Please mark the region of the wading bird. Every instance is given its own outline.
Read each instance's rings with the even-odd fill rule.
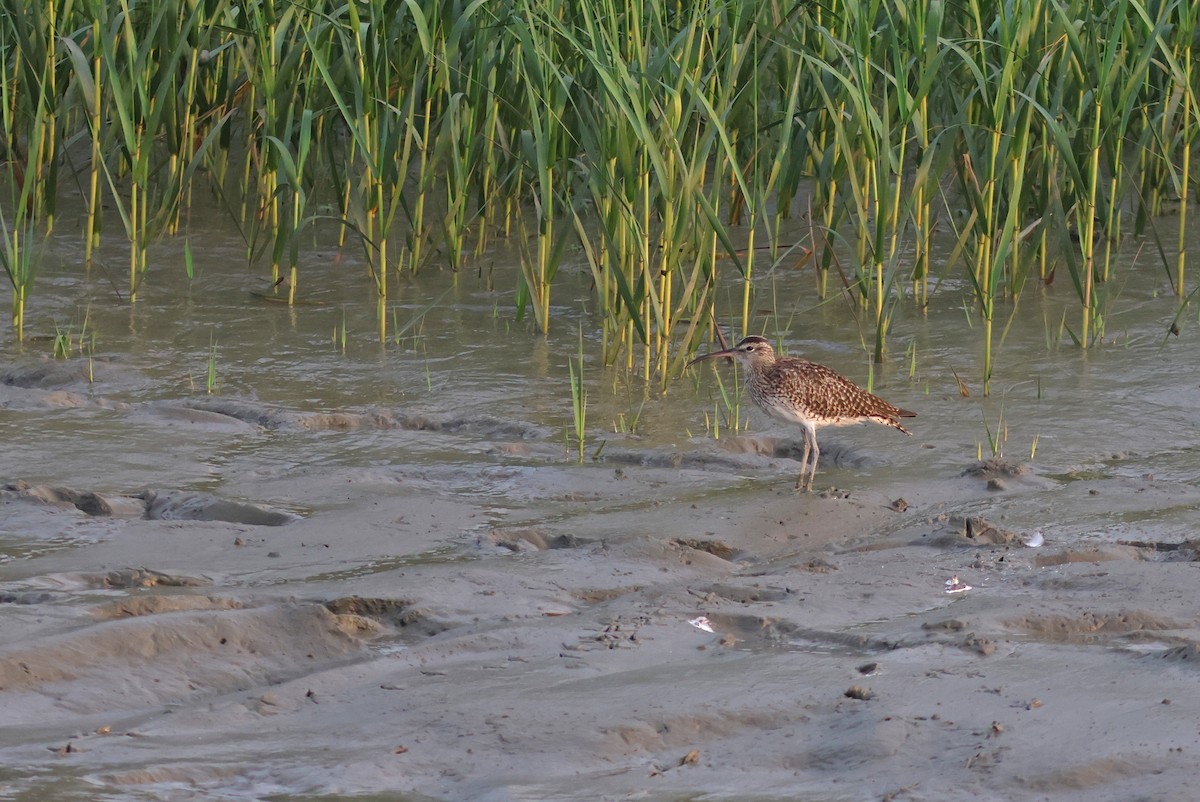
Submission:
[[[873,395],[827,367],[802,358],[777,356],[769,341],[759,336],[748,336],[733,347],[702,355],[690,361],[687,366],[716,357],[730,357],[736,359],[746,374],[746,382],[751,399],[771,417],[801,426],[804,433],[801,472],[796,489],[811,491],[820,452],[816,437],[816,427],[845,425],[869,420],[894,428],[905,434],[911,434],[900,423],[900,418],[915,417],[915,413],[901,409]]]

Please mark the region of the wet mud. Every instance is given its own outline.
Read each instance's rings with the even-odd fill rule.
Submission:
[[[576,346],[504,332],[489,295],[428,321],[429,335],[346,354],[328,341],[352,304],[337,298],[300,310],[263,309],[229,277],[201,276],[193,286],[155,285],[137,310],[97,303],[89,314],[105,354],[63,361],[25,352],[0,363],[0,699],[0,797],[37,800],[536,799],[1111,800],[1188,797],[1200,742],[1200,613],[1195,510],[1200,507],[1200,444],[1192,343],[1158,347],[1155,287],[1126,289],[1145,316],[1127,318],[1129,342],[1086,355],[1047,348],[1044,332],[1015,326],[996,369],[997,399],[962,398],[955,376],[976,357],[954,305],[896,325],[923,356],[912,376],[884,367],[876,378],[892,401],[919,413],[910,439],[867,428],[822,431],[817,493],[795,493],[799,435],[752,414],[744,431],[707,431],[721,398],[684,379],[650,402],[620,396],[621,379],[589,365],[590,414],[584,460],[570,448],[570,400],[563,380]],[[798,325],[789,347],[852,374],[861,366],[816,332],[848,325],[829,304]],[[195,322],[216,297],[228,304],[218,337]],[[220,392],[203,392],[203,367],[218,340]]]

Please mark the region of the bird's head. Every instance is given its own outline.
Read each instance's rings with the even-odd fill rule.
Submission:
[[[776,356],[773,348],[768,340],[760,336],[748,336],[732,347],[699,356],[689,362],[688,367],[702,361],[718,357],[729,357],[737,359],[739,363],[746,367],[769,365],[775,361]]]

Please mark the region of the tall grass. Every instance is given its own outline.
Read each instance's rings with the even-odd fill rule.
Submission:
[[[866,313],[876,361],[884,359],[897,305],[927,306],[934,279],[960,270],[983,323],[980,374],[986,389],[993,369],[994,321],[1003,320],[1032,279],[1048,283],[1063,271],[1078,297],[1079,317],[1067,330],[1082,349],[1102,337],[1117,244],[1126,231],[1153,234],[1172,288],[1188,302],[1185,232],[1200,118],[1194,62],[1199,11],[1195,0],[965,0],[958,2],[723,0],[687,4],[662,0],[421,0],[283,1],[0,0],[0,109],[6,202],[0,205],[1,258],[14,289],[14,329],[20,337],[37,259],[32,243],[55,224],[58,185],[77,180],[86,201],[86,262],[113,214],[129,244],[128,295],[133,301],[146,274],[149,242],[187,229],[190,204],[211,193],[246,239],[248,260],[264,263],[295,302],[305,239],[329,207],[342,235],[362,245],[378,301],[378,338],[387,341],[393,290],[405,272],[465,267],[497,237],[515,239],[521,263],[514,311],[543,333],[554,328],[553,288],[563,272],[591,275],[604,355],[664,388],[716,317],[732,318],[743,333],[754,326],[756,286],[798,249],[812,254],[816,293],[843,292]],[[1178,202],[1178,237],[1159,236],[1159,214]],[[934,264],[934,236],[954,238],[951,264]],[[788,218],[808,214],[812,241],[797,243]],[[737,286],[736,302],[717,305],[720,284]]]

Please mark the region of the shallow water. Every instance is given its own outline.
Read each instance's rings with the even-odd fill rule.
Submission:
[[[8,477],[118,493],[158,485],[230,493],[244,475],[417,463],[445,490],[505,498],[521,490],[503,478],[518,466],[556,464],[579,476],[616,464],[721,452],[705,429],[719,394],[709,369],[674,380],[665,398],[643,392],[639,379],[592,362],[586,369],[590,454],[603,444],[600,462],[569,467],[564,442],[571,424],[567,362],[576,355],[576,328],[595,343],[595,320],[580,311],[587,303],[586,276],[564,276],[556,287],[555,333],[545,339],[514,318],[512,255],[489,256],[478,275],[428,271],[406,283],[393,307],[400,322],[425,314],[399,342],[375,343],[374,308],[364,266],[353,251],[316,247],[301,269],[301,307],[266,302],[262,270],[241,265],[243,246],[211,232],[196,258],[196,280],[186,280],[174,242],[159,245],[136,306],[123,303],[112,286],[120,283],[121,243],[111,240],[91,274],[81,274],[63,235],[51,240],[31,305],[28,343],[8,352],[1,385]],[[1034,463],[1046,477],[1154,476],[1168,481],[1193,482],[1199,477],[1196,382],[1191,373],[1198,353],[1192,338],[1165,335],[1176,308],[1161,271],[1144,264],[1120,275],[1108,315],[1106,343],[1083,353],[1061,334],[1060,320],[1078,328],[1075,300],[1064,276],[1052,288],[1027,290],[1003,343],[998,343],[992,398],[983,398],[980,383],[981,328],[965,294],[942,289],[925,317],[902,307],[891,337],[893,358],[876,370],[873,389],[898,405],[919,411],[912,440],[865,428],[827,430],[822,442],[849,447],[846,463],[866,462],[855,474],[864,481],[898,474],[911,481],[942,476],[994,450],[989,438],[1003,435],[1002,456]],[[810,275],[779,271],[760,280],[763,293],[798,301],[754,325],[774,336],[776,321],[792,321],[783,338],[789,351],[820,361],[865,384],[870,368],[853,310],[839,300],[818,306],[811,300]],[[86,332],[91,355],[50,360],[54,331]],[[742,459],[733,475],[778,482],[791,464],[754,470],[755,459]],[[750,411],[747,428],[796,440],[791,432]],[[210,356],[215,350],[216,395],[204,393]],[[231,399],[249,404],[240,420],[224,414]],[[217,412],[206,418],[180,411],[189,405]],[[620,421],[635,423],[635,434],[616,433]],[[971,389],[970,399],[959,396],[956,375]],[[338,341],[343,325],[348,333],[344,351]]]
[[[1200,474],[1200,351],[1191,324],[1176,338],[1165,333],[1177,307],[1160,267],[1118,267],[1103,343],[1085,353],[1060,338],[1060,320],[1079,318],[1068,278],[1026,292],[997,354],[992,398],[980,395],[981,326],[961,290],[940,289],[924,317],[902,306],[891,336],[893,357],[874,371],[874,392],[917,413],[911,439],[877,426],[824,430],[818,486],[848,491],[864,524],[791,493],[797,463],[756,451],[795,444],[798,435],[750,411],[749,437],[705,433],[719,394],[710,368],[675,380],[664,397],[644,394],[636,380],[591,361],[586,368],[590,452],[601,456],[577,464],[564,451],[571,413],[568,374],[579,328],[591,345],[598,337],[584,270],[566,271],[555,286],[554,334],[546,339],[513,317],[513,254],[491,253],[475,272],[424,272],[404,281],[394,308],[399,322],[421,317],[398,342],[375,343],[373,290],[360,257],[320,241],[304,255],[298,307],[268,302],[262,266],[245,267],[243,244],[214,227],[196,251],[196,278],[186,279],[177,242],[157,245],[137,304],[121,300],[123,249],[110,237],[90,275],[78,268],[79,248],[68,233],[51,238],[29,308],[28,340],[0,359],[0,482],[8,483],[0,520],[0,656],[15,662],[94,649],[103,666],[112,637],[140,644],[138,632],[104,634],[94,620],[100,605],[152,599],[235,599],[261,618],[230,624],[208,606],[127,612],[130,626],[167,615],[196,628],[198,641],[243,633],[256,659],[232,672],[218,660],[186,672],[190,651],[150,650],[127,682],[79,666],[42,677],[0,739],[6,764],[28,768],[0,775],[0,798],[253,799],[302,794],[324,799],[391,789],[443,798],[566,799],[533,765],[509,767],[501,780],[467,768],[452,792],[436,781],[401,783],[379,757],[363,762],[307,741],[273,725],[262,690],[325,678],[336,695],[343,665],[357,665],[377,679],[414,644],[465,638],[535,638],[523,628],[599,608],[666,571],[656,538],[670,536],[666,551],[691,554],[693,537],[732,544],[735,556],[698,552],[679,563],[688,583],[707,562],[751,553],[772,592],[739,600],[748,610],[714,616],[741,644],[699,670],[632,665],[606,682],[658,687],[674,669],[703,697],[744,674],[738,654],[769,654],[760,682],[783,678],[788,654],[808,652],[818,675],[896,642],[897,596],[912,581],[875,548],[921,538],[955,516],[984,516],[1015,532],[1039,529],[1066,555],[1128,541],[1177,543],[1194,536]],[[815,304],[808,272],[779,271],[759,279],[760,299],[775,298],[785,346],[865,384],[870,370],[854,311],[840,301]],[[756,605],[783,605],[818,586],[834,600],[847,591],[817,566],[796,580],[770,576],[802,561],[810,534],[849,571],[852,559],[882,576],[876,599],[853,601],[859,620],[834,624],[839,605],[805,612],[806,625],[765,626]],[[410,601],[408,620],[389,608],[347,612],[387,631],[372,646],[331,631],[325,619],[259,607],[280,600],[334,600],[356,596]],[[1004,432],[1003,456],[1030,469],[991,492],[963,471],[990,453],[989,432]],[[662,627],[661,607],[642,597],[638,612],[617,612],[592,640],[627,645],[626,634]],[[587,552],[597,567],[613,542],[632,550],[607,579],[564,555]],[[51,359],[55,330],[86,331],[91,353]],[[870,510],[902,496],[929,522],[916,534],[913,516],[882,519]],[[156,516],[148,492],[184,493],[185,512]],[[512,662],[460,679],[482,697]],[[79,735],[107,726],[142,735],[120,746]],[[932,573],[971,570],[970,558],[941,555],[927,566]],[[919,620],[947,601],[932,591],[902,613]],[[337,723],[331,742],[366,738],[351,726],[369,704]],[[568,699],[572,685],[547,667],[546,683]],[[315,675],[292,667],[304,654],[326,661]],[[87,742],[83,754],[50,754],[74,737]],[[215,352],[217,393],[204,392],[210,356]],[[773,781],[753,790],[768,799],[790,793]],[[1004,575],[991,563],[975,569],[985,584]],[[735,591],[712,584],[709,598],[733,599]],[[101,498],[48,496],[54,487]],[[418,778],[451,771],[434,760]],[[100,516],[83,508],[100,502],[117,507]],[[637,421],[633,433],[614,432],[617,420]],[[1122,255],[1146,262],[1132,241]],[[186,688],[212,690],[196,704]],[[711,777],[695,789],[722,790]]]

